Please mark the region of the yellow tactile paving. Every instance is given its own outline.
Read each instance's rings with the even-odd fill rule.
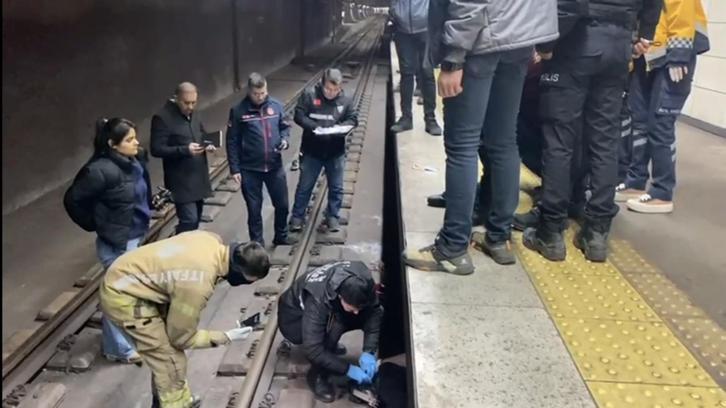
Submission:
[[[613,241],[610,262],[597,264],[587,261],[572,243],[573,227],[566,234],[568,256],[565,262],[550,262],[522,245],[520,233],[514,238],[520,259],[562,336],[567,347],[598,405],[602,407],[726,407],[726,394],[709,373],[717,375],[725,370],[717,363],[726,361],[724,346],[726,338],[718,326],[708,326],[714,324],[676,288],[624,241]],[[689,343],[690,350],[680,341],[685,335],[693,336],[694,330],[698,330],[698,349],[711,358],[715,365],[708,370],[692,355],[693,343]],[[539,179],[523,167],[521,178],[523,191],[539,185]],[[526,211],[531,205],[531,199],[520,203],[519,212]],[[670,329],[679,326],[683,332]]]

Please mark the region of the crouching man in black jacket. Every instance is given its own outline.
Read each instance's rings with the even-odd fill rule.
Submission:
[[[281,295],[278,307],[278,319],[280,331],[287,340],[296,345],[301,345],[312,365],[307,377],[307,381],[316,398],[324,402],[331,402],[335,400],[335,390],[328,378],[328,374],[345,375],[359,384],[370,383],[377,370],[377,361],[374,355],[378,346],[380,328],[384,309],[378,302],[371,273],[364,263],[359,261],[338,261],[320,267],[297,279],[290,288]],[[345,348],[337,344],[344,332],[360,329],[364,331],[363,352],[359,360],[359,365],[350,364],[338,355],[345,354]]]

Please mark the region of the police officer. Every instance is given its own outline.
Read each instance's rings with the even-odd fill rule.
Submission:
[[[176,87],[174,95],[152,119],[150,151],[153,156],[163,159],[164,185],[171,191],[179,223],[176,228],[177,233],[198,229],[203,209],[203,199],[212,195],[206,153],[215,151],[215,147],[202,145],[205,131],[199,115],[195,111],[198,95],[196,86],[188,82],[183,82]]]
[[[324,168],[328,184],[328,201],[325,222],[329,231],[334,232],[339,230],[339,213],[343,196],[343,180],[346,139],[346,133],[332,134],[316,134],[315,130],[340,125],[357,126],[358,120],[352,99],[345,95],[342,87],[343,77],[339,69],[330,68],[325,71],[320,83],[312,89],[306,90],[300,98],[295,109],[294,122],[303,128],[301,152],[301,175],[297,186],[290,224],[291,233],[302,230],[306,208],[320,171]]]
[[[377,361],[375,355],[378,345],[383,310],[378,301],[371,272],[362,261],[339,261],[322,266],[297,279],[290,288],[281,295],[278,307],[278,319],[280,331],[287,340],[294,344],[302,346],[307,357],[311,363],[311,368],[307,375],[308,384],[318,399],[324,402],[332,402],[335,398],[335,391],[328,378],[329,374],[347,375],[351,379],[359,384],[370,383],[377,372]],[[335,354],[345,354],[345,349],[337,344],[343,333],[361,328],[364,332],[363,351],[357,364],[352,364]]]
[[[164,408],[199,407],[200,401],[192,395],[186,379],[186,349],[215,347],[246,338],[251,328],[235,328],[225,332],[197,329],[201,313],[219,281],[225,278],[231,286],[251,283],[266,276],[270,267],[269,256],[257,242],[225,245],[218,235],[205,231],[194,231],[185,233],[141,247],[118,258],[107,271],[100,288],[100,302],[104,314],[124,330],[135,341],[138,352],[152,372],[154,406]]]
[[[289,125],[285,118],[284,107],[280,102],[268,95],[266,79],[258,73],[252,73],[248,80],[248,92],[246,97],[236,106],[230,110],[227,134],[227,155],[232,176],[241,186],[248,212],[248,227],[250,240],[256,241],[264,246],[262,211],[263,195],[261,187],[266,186],[275,211],[274,222],[275,233],[273,241],[273,245],[285,245],[290,243],[287,235],[288,195],[285,171],[282,162],[281,152],[289,147]]]
[[[583,251],[587,260],[604,262],[607,255],[607,239],[612,219],[619,210],[613,200],[617,177],[617,154],[620,131],[620,115],[623,90],[628,76],[628,64],[632,54],[648,44],[653,35],[663,0],[558,0],[559,37],[556,41],[538,45],[537,50],[546,62],[540,82],[541,88],[540,102],[545,146],[543,154],[543,179],[540,224],[524,231],[524,245],[542,254],[545,258],[561,262],[566,256],[563,236],[571,190],[570,167],[574,150],[580,148],[577,144],[578,126],[582,124],[582,143],[587,143],[587,162],[584,167],[589,169],[591,196],[585,207],[585,222],[575,238],[575,245]],[[631,38],[636,25],[638,29],[638,47],[634,47]]]

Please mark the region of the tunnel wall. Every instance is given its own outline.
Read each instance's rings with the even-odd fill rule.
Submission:
[[[139,124],[141,143],[148,145],[149,119],[171,94],[178,81],[189,80],[198,85],[200,93],[199,106],[201,110],[230,95],[252,70],[267,72],[285,65],[300,52],[316,47],[326,41],[336,20],[331,16],[337,5],[331,0],[99,0],[37,1],[3,0],[3,120],[2,125],[3,215],[66,183],[90,155],[95,118],[106,116],[125,116]],[[306,33],[302,45],[301,33]]]

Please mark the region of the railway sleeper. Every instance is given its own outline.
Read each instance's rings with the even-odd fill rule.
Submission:
[[[49,304],[39,311],[36,317],[36,320],[41,321],[45,321],[49,320],[54,316],[76,297],[80,290],[70,290],[63,292],[59,295]]]
[[[228,204],[231,200],[233,196],[233,193],[225,191],[216,191],[212,197],[209,197],[204,200],[204,204],[207,205],[220,206],[224,206]]]
[[[245,340],[241,342],[234,342],[226,346],[226,350],[217,371],[217,376],[244,376],[249,370],[253,361],[257,346],[253,348],[253,344],[258,343],[261,335],[263,331],[255,331]]]
[[[101,354],[101,339],[102,335],[101,330],[87,327],[83,329],[80,333],[72,337],[72,342],[59,344],[59,349],[48,362],[44,368],[55,371],[76,372],[84,372],[90,369]]]
[[[223,211],[223,207],[215,205],[205,205],[203,208],[203,212],[200,220],[203,222],[209,223],[213,222],[216,217]]]
[[[21,386],[15,389],[7,398],[3,400],[3,408],[56,408],[60,406],[64,399],[66,392],[66,386],[60,383],[48,382],[37,383],[29,392],[25,386]]]
[[[316,237],[316,243],[321,244],[344,244],[346,240],[347,236],[347,232],[345,228],[341,228],[341,229],[335,232],[331,232],[326,230],[324,233],[319,231]]]

